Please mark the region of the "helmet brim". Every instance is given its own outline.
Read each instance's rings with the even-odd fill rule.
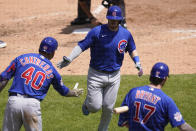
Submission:
[[[119,20],[119,21],[123,19],[122,17],[116,16],[107,16],[105,17],[109,20]]]

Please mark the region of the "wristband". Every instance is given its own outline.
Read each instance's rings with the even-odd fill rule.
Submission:
[[[67,62],[71,63],[71,61],[68,57],[64,56],[63,55],[63,59],[66,63]]]
[[[135,56],[134,55],[133,60],[135,64],[137,63],[140,63],[139,56]]]

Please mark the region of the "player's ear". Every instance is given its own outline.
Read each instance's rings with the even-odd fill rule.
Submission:
[[[55,53],[55,51],[51,53],[50,53],[48,57],[49,57],[49,61],[50,60],[54,57]]]
[[[167,76],[161,83],[162,87],[164,86],[167,80]]]

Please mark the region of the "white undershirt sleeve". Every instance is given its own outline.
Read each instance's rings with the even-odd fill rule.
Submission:
[[[76,45],[68,57],[71,61],[72,61],[82,53],[82,48],[81,50],[80,46],[77,45],[77,47]]]

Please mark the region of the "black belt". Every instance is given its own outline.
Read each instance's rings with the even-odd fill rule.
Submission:
[[[91,67],[93,69],[98,72],[103,73],[110,74],[118,71],[120,70],[110,71],[98,70]]]
[[[9,96],[18,96],[18,94],[22,96],[25,96],[27,98],[33,98],[35,97],[33,97],[28,95],[23,95],[15,92],[11,92],[10,91]],[[41,101],[41,99],[34,98],[38,100]]]

